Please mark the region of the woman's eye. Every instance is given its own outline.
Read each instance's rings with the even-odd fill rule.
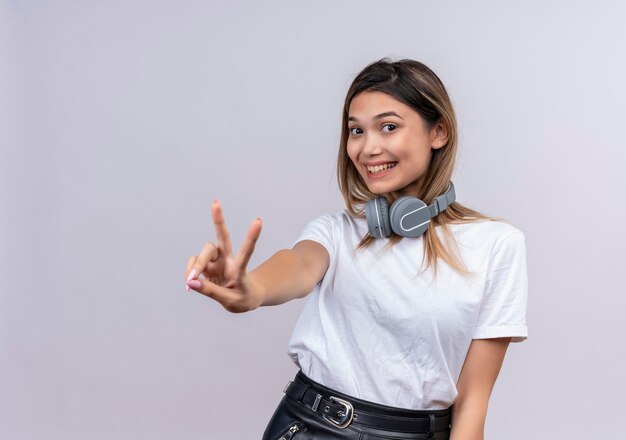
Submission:
[[[361,130],[360,128],[356,127],[352,128],[349,129],[351,134],[355,135],[359,133],[355,133],[354,129],[355,130]]]
[[[386,124],[382,127],[394,127],[390,130],[388,131],[391,131],[396,130],[394,129],[398,127],[394,125],[396,124]]]

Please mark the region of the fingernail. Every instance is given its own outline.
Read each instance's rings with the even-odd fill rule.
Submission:
[[[190,288],[187,284],[186,286],[186,290],[189,291],[190,291]]]
[[[216,197],[214,201],[214,203],[219,203],[219,199]]]
[[[194,269],[188,274],[187,281],[193,280],[191,279],[195,278],[197,272],[196,269]]]
[[[199,288],[201,286],[201,282],[198,280],[192,280],[187,282],[187,286],[195,289]]]
[[[262,222],[262,221],[261,217],[257,217],[257,220]]]

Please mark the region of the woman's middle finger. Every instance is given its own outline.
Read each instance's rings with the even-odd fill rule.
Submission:
[[[241,274],[245,272],[250,259],[261,231],[262,225],[262,221],[259,216],[251,225],[249,229],[242,245],[236,257],[237,266]]]

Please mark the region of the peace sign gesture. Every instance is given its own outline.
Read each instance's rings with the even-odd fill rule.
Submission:
[[[261,286],[256,285],[247,275],[247,266],[261,231],[262,221],[258,218],[252,222],[242,245],[237,255],[233,255],[229,232],[225,223],[221,205],[217,197],[212,205],[212,214],[218,243],[207,242],[203,247],[199,256],[190,256],[185,272],[187,290],[192,289],[217,301],[226,309],[231,312],[238,313],[255,309],[261,305],[263,296]]]

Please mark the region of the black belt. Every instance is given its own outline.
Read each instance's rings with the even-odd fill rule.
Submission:
[[[377,414],[365,409],[357,402],[346,399],[344,394],[337,393],[340,397],[331,395],[313,384],[302,380],[300,372],[293,381],[289,381],[284,390],[286,394],[305,404],[315,412],[319,414],[332,425],[342,429],[353,423],[376,428],[415,433],[428,433],[429,437],[435,432],[444,431],[450,428],[451,410],[433,410],[432,412],[425,410],[423,416],[406,417],[386,414]]]

